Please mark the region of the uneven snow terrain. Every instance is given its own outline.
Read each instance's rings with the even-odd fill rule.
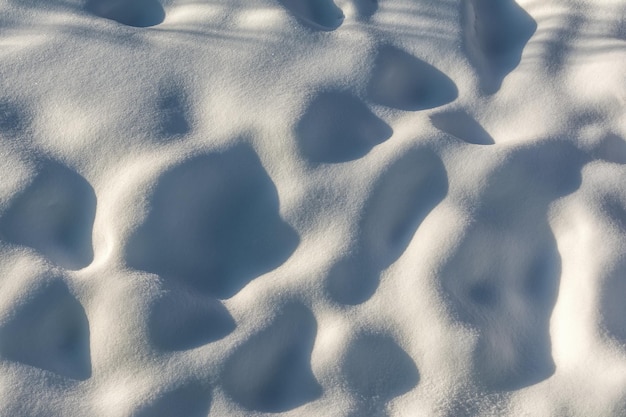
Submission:
[[[625,417],[626,409],[626,1],[615,0],[0,0],[0,417],[203,417],[207,416],[378,417]]]

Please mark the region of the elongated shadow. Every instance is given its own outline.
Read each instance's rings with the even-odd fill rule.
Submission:
[[[341,9],[331,0],[278,0],[282,5],[304,25],[315,30],[330,31],[337,29],[343,23],[344,15]]]
[[[605,284],[601,290],[600,305],[600,311],[602,319],[602,323],[608,334],[626,347],[626,314],[626,303],[623,302],[623,296],[626,290],[626,259],[615,258],[607,265],[602,268],[602,272]],[[614,195],[605,195],[602,200],[601,211],[610,221],[614,226],[615,231],[620,233],[622,236],[626,235],[626,204]]]
[[[474,355],[474,370],[477,383],[487,389],[495,391],[510,391],[534,384],[547,378],[554,372],[549,331],[549,321],[557,296],[561,271],[561,263],[555,239],[548,223],[547,214],[550,203],[556,199],[575,191],[581,183],[581,170],[588,158],[566,141],[548,141],[540,144],[513,151],[501,166],[490,173],[487,188],[480,198],[481,205],[476,210],[468,228],[461,233],[459,246],[444,266],[441,275],[444,297],[456,318],[475,327],[480,336]]]
[[[405,249],[423,219],[447,195],[448,183],[446,171],[440,158],[430,149],[412,149],[391,165],[379,180],[369,198],[361,217],[357,239],[352,252],[332,266],[326,279],[326,287],[331,298],[340,303],[354,305],[364,302],[372,296],[378,286],[380,272],[394,262]]]
[[[488,94],[492,94],[498,91],[504,78],[519,64],[524,47],[536,30],[537,24],[531,16],[512,0],[463,0],[462,21],[465,48],[472,63],[478,70],[481,89]]]
[[[624,316],[626,312],[623,301],[623,295],[626,290],[626,262],[621,262],[623,263],[611,271],[610,278],[602,293],[602,315],[603,325],[611,336],[618,340],[621,344],[626,345],[626,325],[624,321]]]
[[[495,143],[493,139],[482,127],[481,125],[468,114],[461,110],[455,110],[434,114],[430,116],[431,121],[435,127],[465,142],[478,145],[490,145]]]
[[[369,98],[374,102],[381,105],[402,110],[411,111],[423,110],[438,107],[453,101],[458,97],[458,91],[456,85],[449,77],[431,65],[417,58],[402,50],[390,45],[385,45],[380,48],[373,64],[373,68],[368,87]]]
[[[280,218],[277,191],[252,148],[247,145],[240,145],[223,152],[200,156],[188,160],[161,175],[150,198],[148,217],[130,238],[126,246],[126,260],[131,267],[157,274],[168,279],[183,282],[197,290],[221,298],[230,298],[251,280],[281,265],[297,247],[299,239],[294,230]]]
[[[93,260],[92,237],[92,230],[96,207],[96,195],[87,181],[75,172],[56,162],[46,160],[30,185],[17,196],[0,220],[0,236],[13,243],[31,247],[61,266],[70,269],[80,269],[88,265]]]
[[[12,137],[18,135],[28,124],[26,112],[22,106],[12,101],[12,100],[0,98],[0,136],[7,135]]]
[[[115,21],[124,25],[136,27],[148,27],[157,25],[163,22],[165,18],[165,12],[161,3],[157,0],[88,0],[85,5],[85,9],[89,12],[97,16]]]

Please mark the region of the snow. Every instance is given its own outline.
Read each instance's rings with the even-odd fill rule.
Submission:
[[[613,0],[1,0],[0,13],[0,417],[202,417],[206,416],[471,417],[626,417],[626,2]]]

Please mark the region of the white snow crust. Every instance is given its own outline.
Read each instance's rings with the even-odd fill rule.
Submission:
[[[626,1],[611,0],[0,0],[0,417],[320,417],[626,417]]]

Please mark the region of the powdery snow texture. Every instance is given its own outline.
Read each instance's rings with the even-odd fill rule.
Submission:
[[[626,3],[622,0],[2,0],[0,10],[0,417],[202,417],[209,416],[466,417],[626,417]]]

